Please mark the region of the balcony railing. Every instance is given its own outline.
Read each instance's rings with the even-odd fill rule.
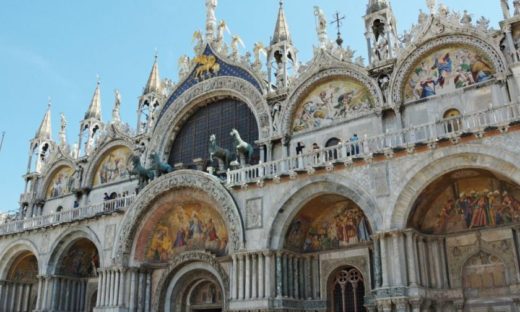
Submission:
[[[95,217],[119,211],[123,211],[131,205],[135,199],[135,195],[105,201],[88,206],[75,208],[68,210],[46,215],[18,220],[10,221],[0,225],[0,235],[12,234],[30,230],[58,225]]]
[[[259,164],[230,171],[227,175],[227,186],[243,186],[249,183],[261,183],[266,179],[275,179],[285,176],[293,176],[300,171],[308,171],[316,168],[331,167],[336,163],[352,164],[355,159],[369,158],[375,154],[383,154],[419,145],[435,143],[444,139],[456,139],[465,134],[478,133],[483,133],[486,129],[498,127],[507,127],[512,123],[520,120],[520,107],[517,102],[497,107],[490,107],[485,110],[421,125],[415,126],[376,136],[361,138],[357,141],[345,141],[335,146],[330,147],[274,161]]]

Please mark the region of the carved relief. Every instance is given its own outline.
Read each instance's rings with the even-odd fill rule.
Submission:
[[[262,198],[254,198],[252,199],[248,199],[246,203],[246,229],[252,229],[261,228],[263,225],[263,203]]]

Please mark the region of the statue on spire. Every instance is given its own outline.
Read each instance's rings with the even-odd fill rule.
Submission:
[[[314,8],[314,14],[316,17],[316,29],[320,43],[320,48],[324,48],[326,47],[328,43],[327,30],[327,20],[324,12],[320,7],[316,6]]]
[[[119,124],[121,121],[120,114],[121,96],[119,90],[116,89],[115,92],[115,100],[114,107],[112,111],[112,123]]]
[[[59,135],[60,139],[60,145],[62,146],[66,146],[67,142],[66,135],[66,128],[68,123],[63,113],[61,113],[60,118],[61,118],[61,122]]]
[[[211,41],[215,38],[213,38],[215,29],[217,24],[216,13],[215,14],[218,3],[218,0],[206,0],[207,17],[206,26],[206,35],[207,41]]]
[[[500,0],[501,4],[501,6],[503,13],[504,19],[508,19],[512,16],[510,14],[510,10],[509,1],[508,0]]]

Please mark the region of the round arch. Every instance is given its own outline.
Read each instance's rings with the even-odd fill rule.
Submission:
[[[327,64],[331,62],[330,57],[323,52],[314,61],[308,74],[304,75],[293,90],[289,95],[283,112],[280,129],[282,134],[292,135],[292,127],[293,119],[297,109],[306,95],[322,83],[335,79],[351,79],[359,83],[367,88],[374,101],[375,106],[373,110],[381,109],[383,105],[384,101],[382,93],[375,80],[369,77],[366,72],[352,64],[341,62],[337,64],[330,65],[325,68],[322,64]],[[368,115],[373,112],[367,112]]]
[[[376,232],[383,220],[378,208],[376,201],[355,182],[347,178],[340,179],[329,177],[311,177],[311,178],[296,184],[293,187],[281,201],[283,203],[278,210],[278,212],[270,228],[269,239],[268,243],[270,248],[275,250],[283,248],[285,237],[292,221],[304,205],[313,199],[323,195],[338,195],[346,198],[350,200],[362,210],[369,222],[371,229]]]
[[[222,185],[219,179],[203,172],[191,170],[179,170],[170,174],[162,176],[148,184],[139,194],[139,195],[130,207],[122,220],[113,252],[112,257],[122,263],[126,263],[130,260],[130,256],[134,250],[133,238],[136,237],[138,229],[144,216],[149,212],[149,210],[156,198],[169,191],[177,189],[191,188],[205,192],[215,203],[215,207],[223,219],[229,234],[229,253],[241,249],[244,245],[244,230],[243,219],[235,203],[233,198],[229,193]]]
[[[42,174],[45,178],[42,183],[40,188],[38,190],[38,194],[39,198],[46,198],[47,193],[46,195],[48,189],[54,178],[57,173],[64,168],[68,167],[69,168],[73,171],[75,170],[75,165],[71,160],[67,159],[61,159],[53,164],[52,166],[47,169],[45,173]]]
[[[101,267],[107,266],[109,260],[107,257],[103,258],[102,245],[96,233],[89,228],[81,226],[83,227],[69,230],[63,233],[58,237],[54,241],[53,245],[51,246],[49,255],[47,261],[47,267],[45,273],[50,274],[55,274],[57,268],[58,262],[62,257],[65,252],[76,242],[81,239],[85,239],[91,242],[96,248],[98,252]]]
[[[220,99],[227,98],[232,98],[244,102],[252,112],[255,117],[258,126],[259,140],[267,139],[271,132],[272,127],[269,107],[263,95],[252,85],[248,82],[242,79],[233,77],[216,77],[201,82],[190,88],[174,101],[167,111],[161,117],[153,132],[152,139],[149,145],[148,153],[156,153],[166,158],[171,149],[176,132],[180,129],[180,127],[195,111],[199,107]]]
[[[393,209],[388,209],[385,216],[385,228],[392,229],[401,229],[406,227],[412,208],[418,197],[426,188],[426,187],[445,174],[460,169],[482,169],[497,173],[508,177],[515,183],[520,184],[520,164],[515,156],[508,152],[500,149],[482,146],[473,146],[465,145],[458,147],[451,151],[439,151],[433,155],[433,161],[429,162],[426,166],[421,165],[417,165],[409,169],[406,174],[402,178],[402,187],[397,187],[397,197]]]
[[[420,43],[418,48],[409,48],[396,66],[390,82],[390,92],[393,106],[400,106],[404,103],[403,92],[406,82],[407,77],[413,69],[414,64],[429,53],[438,48],[455,45],[470,47],[483,53],[492,63],[498,79],[504,79],[507,72],[506,62],[502,54],[493,47],[493,44],[482,38],[476,33],[465,34],[455,33],[448,33],[441,36],[437,36],[424,42]]]
[[[226,272],[213,255],[205,252],[189,252],[177,256],[171,263],[162,275],[157,285],[157,293],[153,300],[153,311],[172,311],[170,305],[175,289],[176,284],[187,282],[186,277],[190,278],[189,275],[193,272],[206,272],[216,280],[225,295],[222,296],[224,312],[228,304],[227,298],[229,298],[230,284],[229,278]]]
[[[24,253],[29,252],[34,255],[37,261],[38,267],[39,272],[42,272],[41,257],[36,246],[32,241],[25,239],[21,240],[18,240],[8,245],[4,252],[0,256],[0,280],[5,280],[13,264],[19,256]]]
[[[132,153],[134,149],[133,143],[123,139],[118,139],[109,142],[105,144],[97,150],[95,154],[91,157],[87,167],[86,168],[82,187],[88,188],[92,188],[97,170],[100,163],[109,152],[115,149],[120,148],[128,148]]]

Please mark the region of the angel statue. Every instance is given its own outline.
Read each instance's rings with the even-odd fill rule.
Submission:
[[[242,40],[238,35],[234,35],[233,37],[232,35],[231,48],[232,52],[231,53],[231,58],[235,60],[238,60],[239,53],[238,48],[239,45],[245,48],[245,46]]]
[[[224,48],[225,45],[224,40],[224,34],[226,33],[230,34],[230,32],[226,22],[223,20],[221,20],[218,24],[217,29],[216,48],[218,52],[221,52]]]
[[[121,97],[120,93],[118,89],[117,88],[114,92],[115,98],[114,106],[112,112],[112,123],[117,124],[121,122],[120,113]]]
[[[60,116],[61,120],[61,123],[59,135],[60,139],[60,145],[64,146],[67,144],[66,141],[66,128],[68,123],[63,113],[62,112]]]
[[[316,16],[317,20],[316,25],[316,29],[320,43],[320,45],[322,48],[326,47],[328,39],[327,36],[327,20],[324,12],[320,7],[316,6],[314,8],[314,15]]]
[[[258,69],[260,69],[262,65],[260,58],[260,54],[261,55],[267,56],[267,52],[263,44],[264,43],[258,42],[254,44],[253,53],[254,51],[254,59],[253,68]]]
[[[198,31],[195,31],[192,37],[192,41],[195,45],[194,47],[194,51],[196,55],[202,54],[203,51],[201,50],[205,47],[203,47],[203,42],[204,42],[202,34],[200,30],[196,30]]]
[[[215,26],[216,26],[216,21],[217,21],[215,12],[218,4],[218,0],[206,0],[207,17],[206,28],[206,34],[208,39],[212,39]]]
[[[511,17],[510,13],[510,9],[509,5],[508,0],[500,0],[501,4],[501,6],[503,13],[504,19],[509,19]]]
[[[179,58],[178,62],[179,74],[179,78],[182,79],[188,75],[189,74],[190,66],[190,59],[187,55],[183,55]]]
[[[436,4],[436,0],[426,0],[426,3],[429,10],[432,15],[434,12],[434,11]]]

